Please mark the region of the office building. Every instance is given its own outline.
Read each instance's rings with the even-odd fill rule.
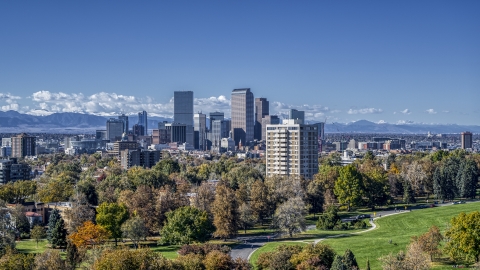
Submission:
[[[12,137],[12,157],[21,158],[19,157],[31,156],[35,156],[36,154],[36,137],[27,135],[28,134],[23,133],[16,136],[17,137]]]
[[[107,131],[105,130],[96,130],[95,137],[96,140],[108,140],[107,133]]]
[[[254,135],[254,139],[259,140],[263,139],[262,138],[262,120],[265,116],[269,115],[269,100],[268,102],[266,98],[255,98],[255,118]]]
[[[461,133],[461,148],[464,149],[471,149],[473,144],[472,135],[472,133],[467,131]]]
[[[285,119],[282,124],[274,125],[267,125],[266,144],[266,149],[265,153],[266,159],[266,172],[267,178],[274,175],[287,176],[296,176],[303,177],[310,180],[318,171],[318,153],[317,149],[318,139],[318,125],[306,125],[301,123],[301,120]]]
[[[209,117],[209,130],[212,130],[212,122],[216,120],[224,120],[224,113],[222,112],[210,112]]]
[[[305,113],[304,111],[300,111],[295,109],[290,109],[289,114],[289,119],[300,120],[301,120],[301,123],[305,123]]]
[[[128,134],[129,132],[129,123],[128,116],[127,116],[124,114],[123,114],[117,118],[123,122],[123,131],[122,133]]]
[[[235,89],[232,91],[231,102],[231,128],[233,136],[234,141],[237,146],[240,144],[244,146],[246,145],[254,139],[254,96],[250,89],[251,88],[243,88],[241,89]]]
[[[132,128],[132,132],[134,136],[144,136],[146,135],[145,132],[144,126],[143,126],[139,124],[135,124]]]
[[[213,151],[220,152],[220,148],[221,142],[223,138],[228,138],[231,128],[231,121],[229,120],[215,120],[212,122],[212,126],[210,131],[207,136],[207,145],[211,147],[206,149],[210,149]]]
[[[267,125],[280,124],[280,120],[278,116],[274,115],[267,115],[262,118],[262,123],[261,140],[265,141],[266,139],[266,127]]]
[[[179,123],[165,123],[165,128],[170,135],[170,142],[180,143],[178,144],[186,143],[193,148],[194,144],[194,133],[193,126]]]
[[[152,144],[166,144],[171,142],[171,138],[170,129],[168,130],[167,131],[166,126],[167,122],[166,121],[158,123],[158,129],[154,129],[152,132]]]
[[[2,138],[2,145],[0,146],[5,147],[11,147],[12,141],[12,139],[10,138]]]
[[[194,125],[193,121],[194,107],[194,98],[193,91],[174,91],[174,123],[178,123],[193,126]]]
[[[143,128],[143,134],[141,135],[147,135],[148,133],[148,125],[147,112],[145,111],[143,111],[138,113],[138,122],[137,124]]]
[[[108,152],[112,155],[120,156],[121,152],[125,150],[138,150],[140,146],[138,142],[132,141],[117,141],[113,143],[113,151]]]
[[[28,164],[24,163],[18,163],[16,158],[12,158],[7,160],[0,160],[0,185],[6,184],[11,181],[14,182],[20,180],[27,180],[31,179],[31,168]]]
[[[197,113],[195,114],[194,115],[194,132],[195,136],[194,141],[194,145],[195,149],[202,150],[206,150],[206,146],[205,144],[207,128],[206,127],[206,115],[202,113]]]
[[[106,133],[107,139],[111,142],[120,141],[122,138],[123,134],[125,130],[125,124],[124,120],[120,119],[110,118],[111,119],[107,120],[106,127]]]
[[[123,169],[128,169],[134,166],[140,166],[146,168],[150,168],[154,166],[161,158],[161,151],[155,150],[132,150],[128,149],[121,152],[121,165]]]

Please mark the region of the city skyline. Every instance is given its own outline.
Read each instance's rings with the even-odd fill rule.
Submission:
[[[363,119],[378,123],[428,123],[478,125],[480,110],[475,103],[480,96],[480,38],[477,34],[480,24],[476,11],[480,8],[479,1],[430,1],[397,3],[377,1],[362,3],[313,2],[300,4],[287,2],[198,3],[194,1],[150,3],[74,3],[54,1],[47,3],[0,2],[0,22],[7,27],[0,30],[4,40],[0,54],[0,109],[39,115],[61,112],[75,112],[112,116],[124,113],[130,115],[146,110],[150,116],[173,117],[173,91],[193,91],[195,111],[209,112],[222,111],[230,118],[230,89],[250,87],[257,97],[266,97],[270,102],[270,114],[285,116],[289,109],[303,110],[307,121],[350,122]]]

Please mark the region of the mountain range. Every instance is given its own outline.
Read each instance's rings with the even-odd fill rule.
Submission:
[[[8,111],[4,112],[0,111],[0,133],[36,132],[55,133],[68,133],[93,132],[97,129],[105,129],[106,121],[109,117],[77,113],[56,113],[46,116],[37,116],[20,113],[16,111]],[[327,123],[325,126],[325,133],[386,133],[409,134],[424,134],[429,132],[437,134],[444,134],[459,133],[465,131],[470,131],[474,133],[480,133],[480,126],[476,125],[459,125],[453,124],[449,125],[443,124],[400,124],[376,123],[365,120],[361,120],[351,123]],[[156,127],[159,121],[172,121],[172,119],[159,117],[148,117],[148,121],[149,129]],[[138,121],[138,117],[134,115],[129,117],[129,124],[130,128]]]

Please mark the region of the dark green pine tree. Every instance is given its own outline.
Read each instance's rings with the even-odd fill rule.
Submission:
[[[347,249],[344,254],[343,258],[343,262],[346,268],[349,269],[358,269],[359,267],[354,254],[353,253],[350,249]]]
[[[62,247],[66,246],[67,242],[66,244],[67,231],[65,228],[64,221],[61,217],[57,222],[54,228],[51,232],[51,236],[50,237],[52,248]]]
[[[403,199],[404,203],[410,204],[411,203],[415,203],[415,199],[414,192],[409,181],[408,180],[404,180],[403,185],[404,192]]]
[[[367,259],[366,270],[371,270],[370,265],[369,259]]]
[[[61,218],[60,213],[58,209],[53,209],[49,217],[48,227],[47,232],[47,239],[49,243],[53,243],[51,241],[51,236],[52,232],[54,229],[58,220]]]
[[[456,181],[458,193],[459,197],[466,198],[474,198],[476,195],[477,184],[478,176],[477,172],[478,172],[477,166],[475,161],[471,160],[464,159],[461,163],[457,176],[457,180]]]
[[[333,262],[331,267],[330,270],[349,270],[344,263],[343,258],[342,256],[338,255],[336,255]]]
[[[67,241],[66,254],[66,260],[69,266],[71,266],[72,269],[75,269],[77,265],[81,260],[81,257],[77,247],[70,241]]]

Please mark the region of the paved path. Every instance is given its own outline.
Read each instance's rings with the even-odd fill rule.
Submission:
[[[233,259],[240,258],[244,259],[249,260],[251,255],[259,248],[264,245],[268,242],[273,240],[279,235],[270,235],[270,239],[266,236],[246,237],[238,237],[237,239],[241,241],[246,241],[246,243],[238,245],[232,248],[231,255]],[[417,206],[415,207],[407,208],[407,210],[398,210],[389,210],[376,212],[376,216],[372,219],[374,220],[384,217],[397,214],[407,213],[415,210],[419,210],[425,208],[421,206]],[[324,238],[314,239],[315,244],[328,238],[333,238],[345,236],[351,234],[359,234],[367,232],[376,229],[377,225],[371,220],[370,221],[371,227],[363,231],[356,232],[352,233],[347,233],[339,235],[331,236]],[[452,205],[450,201],[449,203],[438,204],[434,205],[440,207]],[[307,227],[307,231],[315,229],[315,225],[311,225]],[[297,241],[287,241],[290,242],[304,242],[302,239]],[[480,202],[478,201],[467,201],[467,203]],[[311,239],[309,239],[308,243],[311,243]]]

